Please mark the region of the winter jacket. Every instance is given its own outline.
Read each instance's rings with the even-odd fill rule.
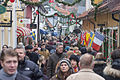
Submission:
[[[31,79],[25,76],[20,74],[21,73],[17,73],[15,80],[31,80]]]
[[[69,76],[66,80],[106,80],[104,78],[95,73],[94,73],[92,69],[82,69],[77,73],[73,74]]]
[[[103,76],[103,71],[106,66],[106,62],[102,59],[96,59],[94,62],[95,66],[94,64],[94,68],[93,71],[98,74],[98,75]]]
[[[58,75],[54,75],[50,80],[62,80],[56,76]]]
[[[50,55],[49,51],[46,49],[44,50],[42,50],[38,52],[39,54],[44,56],[46,60],[47,60]]]
[[[43,75],[41,71],[39,69],[38,65],[37,65],[33,62],[29,60],[25,60],[20,62],[19,61],[18,70],[19,73],[24,75],[32,79],[33,80],[42,80]]]
[[[47,63],[47,75],[50,79],[55,73],[55,69],[58,62],[59,61],[65,57],[67,55],[63,54],[60,54],[54,53],[50,55]]]
[[[38,53],[34,52],[28,53],[30,52],[26,52],[26,56],[32,61],[37,64],[37,62],[39,59],[40,55]]]
[[[114,61],[113,61],[112,65],[109,65],[105,67],[104,72],[104,78],[107,80],[120,80],[120,60],[119,59]]]

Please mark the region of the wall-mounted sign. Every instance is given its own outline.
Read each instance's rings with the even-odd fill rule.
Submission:
[[[4,6],[0,5],[0,14],[2,14],[6,12],[6,8]]]
[[[12,11],[8,10],[7,9],[6,13],[0,15],[0,27],[12,27]]]
[[[24,24],[30,24],[31,22],[31,20],[26,18],[22,19],[19,19],[19,23]]]

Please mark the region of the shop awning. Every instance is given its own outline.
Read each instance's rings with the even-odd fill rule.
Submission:
[[[43,34],[48,34],[48,32],[41,29],[40,28],[40,33]]]
[[[20,36],[26,36],[30,35],[30,29],[25,27],[17,27],[17,37]]]

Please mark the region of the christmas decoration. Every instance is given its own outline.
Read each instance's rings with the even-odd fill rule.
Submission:
[[[95,0],[91,0],[91,3],[94,7],[95,5],[95,11],[94,16],[95,14],[94,18],[96,22],[96,18],[98,7],[100,7],[102,4],[102,2],[101,2],[97,4],[94,3]]]
[[[12,3],[16,0],[10,0],[11,4]]]
[[[54,0],[49,0],[49,3],[54,3]]]
[[[39,11],[37,9],[36,12],[37,16],[39,13]]]

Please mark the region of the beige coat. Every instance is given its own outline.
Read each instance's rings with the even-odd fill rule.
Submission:
[[[83,69],[81,70],[77,73],[71,75],[65,80],[106,80],[104,78],[95,73],[94,73],[92,69]]]

